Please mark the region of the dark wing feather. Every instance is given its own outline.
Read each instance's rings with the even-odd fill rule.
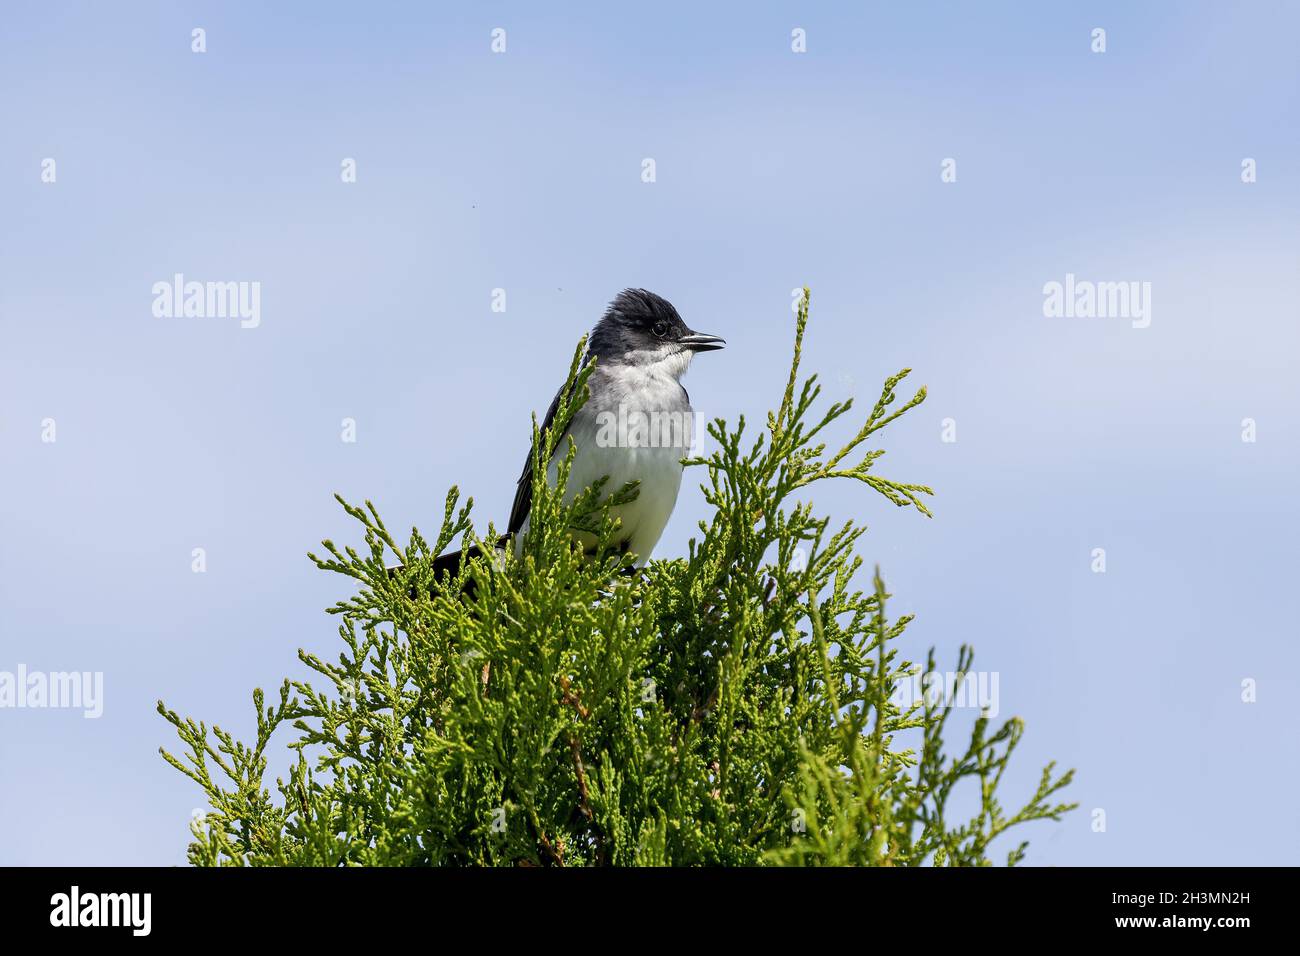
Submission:
[[[508,525],[508,534],[513,535],[519,532],[531,509],[532,497],[532,451],[530,446],[518,483]],[[539,431],[539,442],[544,442],[546,434],[553,424],[564,390],[563,385],[551,403]],[[564,436],[560,435],[556,443],[557,449]]]

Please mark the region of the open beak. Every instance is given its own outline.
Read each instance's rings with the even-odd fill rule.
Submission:
[[[678,343],[692,351],[697,352],[719,350],[725,347],[725,340],[720,337],[713,335],[693,332],[680,338]]]

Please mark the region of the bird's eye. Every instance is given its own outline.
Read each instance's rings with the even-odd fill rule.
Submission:
[[[660,321],[653,326],[653,332],[656,337],[662,338],[667,334],[668,328],[667,323]]]

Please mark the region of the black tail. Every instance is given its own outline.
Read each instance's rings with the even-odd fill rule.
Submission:
[[[438,556],[432,563],[435,580],[441,580],[445,577],[455,577],[459,575],[462,563],[465,559],[482,556],[482,548],[473,545],[467,552],[459,550]]]
[[[435,583],[430,592],[430,597],[444,588],[446,582],[459,576],[462,564],[468,558],[482,557],[486,552],[476,544],[469,549],[446,553],[435,558],[432,562]],[[465,580],[459,592],[472,599],[477,589],[473,578]],[[630,565],[620,568],[619,573],[628,576],[639,574],[642,570],[635,566]],[[510,545],[511,535],[503,535],[496,542],[496,549],[502,549]],[[390,578],[403,568],[403,564],[386,568]],[[418,596],[412,589],[411,598]],[[627,549],[624,543],[622,550]],[[589,551],[589,555],[595,552]]]
[[[482,557],[485,552],[480,546],[475,545],[467,549],[443,554],[433,560],[432,567],[436,584],[430,594],[438,592],[446,581],[453,579],[460,574],[462,562],[469,558]],[[469,579],[464,584],[460,592],[472,598],[475,590],[474,580]],[[499,539],[496,546],[500,548],[505,547],[511,538],[507,534]],[[389,576],[393,576],[405,566],[395,565],[387,569]],[[412,592],[412,598],[416,593]]]

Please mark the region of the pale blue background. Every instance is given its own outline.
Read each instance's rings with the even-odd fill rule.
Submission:
[[[1028,829],[1033,864],[1294,863],[1297,846],[1296,624],[1300,215],[1296,7],[1286,4],[593,4],[4,4],[0,25],[0,669],[104,670],[106,714],[97,722],[66,711],[0,711],[0,863],[181,863],[198,791],[156,755],[175,740],[153,701],[248,734],[251,687],[302,674],[295,648],[335,654],[335,622],[322,612],[346,587],[303,557],[323,537],[358,537],[330,494],[373,498],[392,527],[435,529],[446,487],[455,482],[504,521],[535,409],[545,408],[578,337],[622,286],[643,285],[670,297],[693,327],[727,336],[729,350],[700,359],[686,382],[704,413],[758,419],[779,398],[791,335],[790,290],[806,281],[815,292],[807,360],[834,396],[873,399],[882,377],[909,364],[931,399],[886,434],[881,473],[938,489],[931,522],[847,484],[818,494],[821,511],[870,522],[864,556],[882,564],[899,610],[919,614],[905,645],[913,657],[935,643],[947,667],[963,640],[976,644],[976,667],[1001,672],[1001,708],[1029,725],[1004,801],[1026,794],[1048,758],[1079,769],[1076,815]],[[194,279],[262,281],[262,325],[152,317],[150,285],[179,271]],[[1042,317],[1042,285],[1065,276],[1153,283],[1153,324]],[[658,554],[679,555],[705,507],[691,475]],[[494,26],[508,29],[509,53],[488,52]],[[359,183],[340,183],[342,157],[358,159]],[[789,52],[792,27],[808,30],[808,54]],[[208,53],[189,52],[193,26],[208,29]],[[1091,548],[1107,548],[1109,572],[1090,573]],[[358,443],[339,441],[342,417],[358,419]],[[58,160],[57,185],[39,182],[42,158]],[[939,182],[942,158],[958,159],[958,183]],[[1089,52],[1094,26],[1108,29],[1108,53]],[[189,571],[195,546],[208,549],[208,574]],[[1258,159],[1259,183],[1239,182],[1246,156]],[[1242,679],[1258,680],[1258,703],[1239,702]],[[508,313],[488,310],[496,286],[508,289]],[[639,181],[645,156],[658,160],[658,183]],[[1258,443],[1240,441],[1242,418],[1258,420]],[[40,443],[44,417],[58,420],[57,444]],[[943,418],[957,419],[958,443],[940,443]],[[1093,807],[1107,811],[1107,832],[1091,831]]]

